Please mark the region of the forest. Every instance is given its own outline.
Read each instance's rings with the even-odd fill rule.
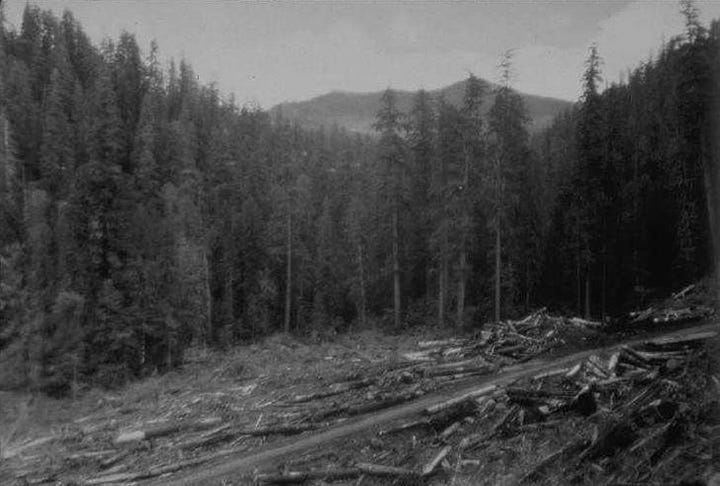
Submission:
[[[155,42],[144,51],[130,32],[95,46],[69,10],[60,17],[28,4],[19,31],[9,29],[0,15],[0,388],[38,390],[61,396],[80,384],[112,386],[179,366],[189,345],[227,347],[278,332],[317,337],[372,327],[395,333],[417,326],[452,326],[470,330],[544,306],[600,320],[712,274],[718,247],[716,175],[720,153],[720,22],[702,26],[692,2],[683,2],[685,33],[668,41],[653,58],[632,70],[624,81],[605,82],[598,46],[589,47],[580,100],[544,130],[530,131],[523,100],[513,88],[511,52],[503,54],[496,87],[470,74],[462,103],[457,106],[419,91],[408,114],[399,112],[391,88],[384,93],[373,136],[332,128],[309,130],[255,107],[242,107],[212,84],[203,86],[186,61],[163,66]],[[491,93],[495,101],[486,116],[479,107]]]

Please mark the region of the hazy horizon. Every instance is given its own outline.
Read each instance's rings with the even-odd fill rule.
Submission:
[[[110,1],[46,0],[31,3],[60,14],[69,8],[95,43],[106,37],[116,38],[123,29],[135,34],[145,54],[152,39],[157,39],[163,60],[186,58],[203,82],[216,82],[222,93],[233,93],[239,104],[254,102],[267,109],[279,103],[305,100],[331,92],[371,93],[390,86],[397,90],[438,89],[464,79],[469,71],[489,81],[497,80],[497,59],[506,49],[515,49],[515,87],[524,93],[573,101],[577,99],[580,76],[589,45],[595,41],[604,60],[603,71],[606,82],[618,81],[624,74],[657,51],[663,41],[682,31],[682,19],[677,1],[582,1],[446,3],[408,2],[268,2]],[[8,1],[5,7],[8,24],[19,30],[26,1]],[[697,1],[704,23],[720,15],[720,1]]]

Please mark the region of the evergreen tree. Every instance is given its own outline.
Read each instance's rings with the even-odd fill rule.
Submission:
[[[391,89],[386,89],[381,98],[381,107],[376,116],[374,128],[380,134],[379,151],[379,157],[384,173],[383,181],[384,185],[383,192],[388,203],[391,219],[393,294],[393,311],[394,324],[396,329],[400,327],[402,298],[401,293],[400,235],[400,228],[401,208],[407,197],[407,179],[405,145],[400,133],[401,121],[401,115],[397,108],[395,94]]]

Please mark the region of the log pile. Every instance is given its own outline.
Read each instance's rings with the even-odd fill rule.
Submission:
[[[324,464],[294,465],[282,472],[262,473],[253,477],[259,484],[323,483],[341,479],[367,477],[367,484],[419,484],[431,476],[444,475],[437,484],[453,483],[454,476],[473,469],[483,468],[500,454],[512,454],[520,443],[537,438],[541,443],[563,431],[568,437],[555,449],[550,448],[516,472],[515,483],[562,482],[597,483],[599,475],[611,484],[646,481],[684,454],[695,454],[714,443],[720,447],[719,426],[709,427],[698,426],[697,396],[692,396],[699,361],[705,358],[704,342],[717,332],[705,332],[670,338],[649,340],[640,344],[617,347],[606,353],[588,355],[582,360],[501,386],[486,386],[428,407],[419,415],[380,429],[368,447],[349,452],[346,458],[328,459]],[[370,462],[388,474],[384,477],[362,469],[358,464]],[[397,451],[403,444],[409,444],[403,453]]]
[[[567,344],[579,346],[583,339],[593,339],[605,331],[605,323],[573,317],[553,316],[543,308],[523,318],[487,325],[473,336],[417,342],[411,350],[406,347],[392,359],[352,368],[348,367],[299,387],[272,387],[272,393],[256,396],[258,389],[271,388],[259,379],[203,393],[178,389],[151,416],[136,416],[133,403],[120,403],[104,415],[79,419],[60,436],[49,439],[59,452],[47,470],[37,466],[44,461],[39,442],[22,446],[22,465],[13,475],[28,484],[42,479],[59,480],[58,470],[72,471],[71,479],[82,484],[126,483],[149,479],[202,464],[225,455],[246,453],[276,438],[321,430],[350,418],[387,409],[448,387],[545,354]],[[623,452],[642,457],[650,464],[665,464],[687,438],[681,432],[689,420],[688,402],[682,395],[688,381],[689,365],[700,353],[701,344],[709,335],[697,335],[621,347],[610,353],[589,355],[580,362],[570,363],[502,387],[481,387],[426,408],[421,414],[382,426],[372,444],[342,461],[329,461],[323,465],[293,464],[279,471],[265,471],[254,479],[262,483],[329,482],[364,477],[366,485],[383,481],[415,484],[429,477],[474,467],[482,450],[501,455],[505,443],[562,429],[573,422],[592,432],[572,439],[538,459],[522,479],[531,482],[543,477],[558,464],[572,462],[576,468],[601,464]],[[672,305],[639,312],[631,318],[642,324],[665,317],[693,319],[711,312],[693,300],[693,289],[683,289],[670,299]],[[358,354],[335,354],[337,363],[372,362]],[[413,449],[393,457],[398,443],[413,445]],[[691,302],[693,311],[683,311]]]
[[[670,298],[640,310],[630,312],[622,322],[627,326],[634,327],[656,327],[664,325],[695,322],[712,316],[715,312],[713,307],[706,304],[709,300],[705,295],[709,290],[697,284],[692,284],[673,294]]]

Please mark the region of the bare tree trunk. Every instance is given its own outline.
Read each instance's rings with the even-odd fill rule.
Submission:
[[[363,252],[362,245],[358,243],[357,247],[358,251],[358,267],[359,275],[360,297],[360,303],[359,310],[360,322],[363,329],[365,329],[366,325],[366,303],[365,282],[364,273]]]
[[[590,292],[591,288],[590,279],[590,272],[588,268],[585,277],[585,310],[584,315],[586,319],[590,319]]]
[[[227,326],[226,333],[226,337],[228,337],[227,333],[228,331],[232,334],[235,335],[234,298],[234,285],[232,268],[226,268],[230,266],[226,264],[225,272],[226,272],[224,287],[225,306],[227,310],[227,320],[225,324]]]
[[[445,311],[445,293],[446,295],[445,285],[446,263],[442,257],[441,258],[440,268],[438,274],[438,323],[441,327],[444,323]]]
[[[581,275],[580,252],[578,248],[576,259],[576,308],[578,313],[582,312],[582,286]]]
[[[464,197],[462,201],[464,207],[463,212],[464,212],[462,221],[463,225],[460,245],[459,266],[459,272],[457,304],[457,325],[463,324],[465,302],[467,271],[467,236],[469,221],[467,214],[467,202]],[[463,195],[467,194],[469,182],[469,176],[470,156],[467,150],[465,152],[465,162],[463,180]]]
[[[496,223],[495,253],[495,321],[499,323],[501,316],[501,241],[500,220],[498,215]]]
[[[292,293],[292,214],[290,209],[288,209],[287,218],[286,252],[287,250],[286,259],[287,259],[286,266],[286,285],[285,306],[284,329],[286,333],[290,332],[291,311]]]
[[[212,329],[212,321],[213,317],[212,310],[213,305],[210,282],[210,267],[208,254],[210,250],[206,248],[203,254],[204,290],[206,305],[206,324],[203,339],[203,344],[208,345],[208,337]]]
[[[394,289],[393,293],[394,299],[394,319],[395,329],[400,327],[401,304],[400,283],[399,245],[398,212],[397,201],[393,207],[392,218],[392,230],[393,260],[393,269]]]
[[[603,250],[602,280],[601,301],[601,315],[603,320],[605,320],[607,308],[607,255],[606,250]]]
[[[457,320],[456,324],[459,326],[463,324],[465,302],[466,284],[465,274],[466,270],[466,262],[467,256],[464,247],[460,254],[459,260],[460,274],[458,282],[457,309]]]
[[[447,291],[448,275],[448,262],[447,255],[449,238],[447,224],[447,211],[445,207],[444,214],[444,219],[442,223],[442,241],[440,259],[440,266],[438,276],[438,324],[442,327],[445,323],[445,312]]]
[[[529,263],[525,261],[525,302],[524,309],[526,313],[530,310],[531,293],[530,272],[529,267]]]

